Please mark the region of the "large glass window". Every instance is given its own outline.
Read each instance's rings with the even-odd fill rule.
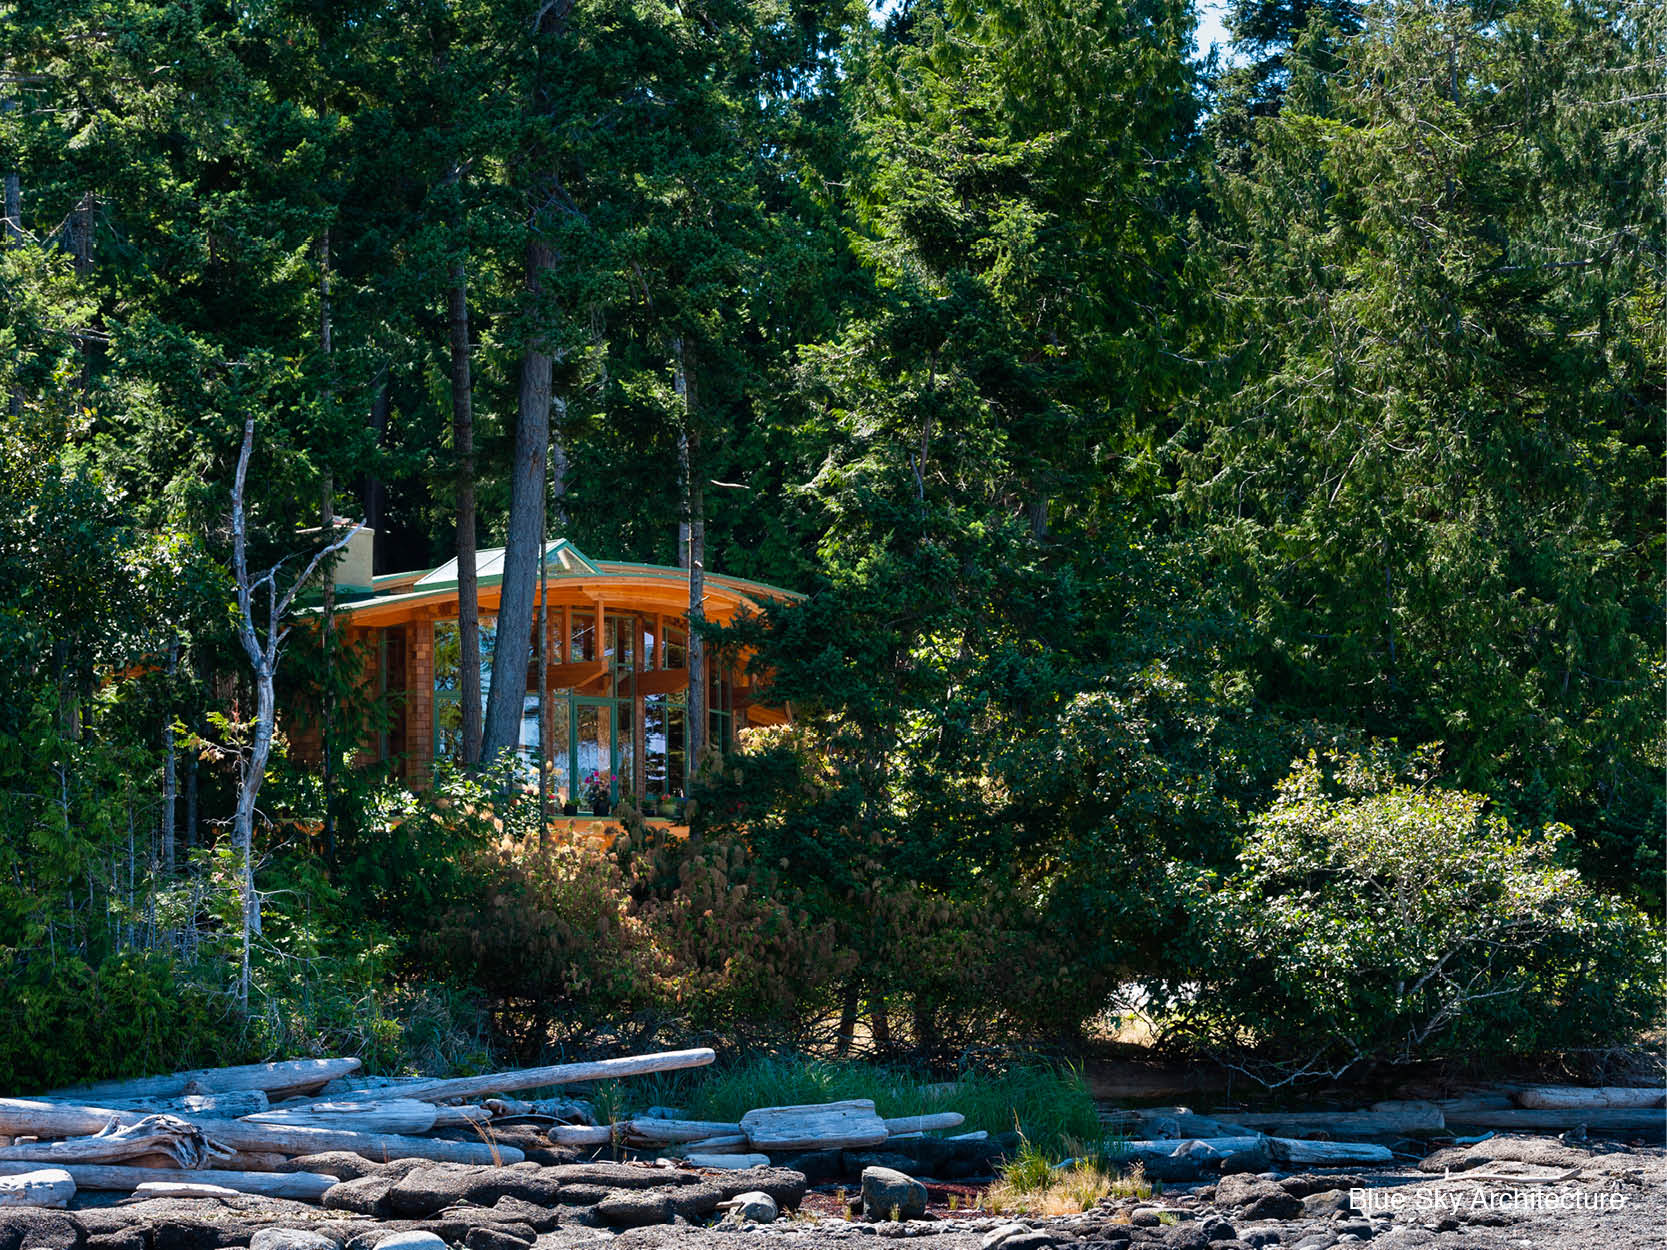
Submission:
[[[433,692],[434,698],[435,758],[457,760],[461,755],[461,643],[458,622],[452,621],[436,621],[434,628]],[[482,715],[490,688],[496,633],[496,615],[482,614],[479,619],[481,659],[481,685]]]

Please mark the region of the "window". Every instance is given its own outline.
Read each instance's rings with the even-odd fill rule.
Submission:
[[[461,643],[458,622],[453,621],[436,621],[434,629],[434,754],[436,759],[459,759],[461,755]],[[482,614],[479,619],[480,633],[482,715],[490,688],[496,632],[496,615]]]

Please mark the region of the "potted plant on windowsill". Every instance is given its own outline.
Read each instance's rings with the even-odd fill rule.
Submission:
[[[610,813],[613,774],[593,770],[585,779],[583,789],[586,800],[595,816],[604,817]]]

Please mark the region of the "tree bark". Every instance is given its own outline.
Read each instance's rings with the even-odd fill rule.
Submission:
[[[696,391],[692,381],[692,350],[687,349],[681,335],[673,340],[674,388],[683,406],[683,426],[679,440],[679,457],[684,496],[684,521],[688,527],[687,561],[689,598],[688,605],[687,663],[689,682],[687,703],[689,723],[686,753],[687,785],[695,773],[708,738],[707,689],[704,643],[698,629],[703,619],[705,526],[703,481],[700,462],[700,438],[697,420]]]
[[[456,506],[459,609],[460,677],[460,705],[462,720],[462,763],[471,769],[481,761],[483,735],[477,565],[477,513],[472,403],[472,361],[465,261],[460,256],[451,263],[448,291],[454,453],[456,457]]]
[[[526,685],[527,658],[532,637],[534,594],[542,550],[542,528],[550,422],[553,355],[542,324],[544,283],[557,261],[550,243],[534,233],[529,239],[526,252],[527,312],[533,323],[527,331],[521,362],[515,448],[511,471],[511,495],[492,681],[483,730],[483,761],[491,766],[517,745]]]

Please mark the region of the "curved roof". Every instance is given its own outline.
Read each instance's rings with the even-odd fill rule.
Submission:
[[[552,598],[578,598],[681,614],[688,608],[688,571],[678,567],[592,559],[566,539],[556,539],[545,545],[545,570]],[[370,588],[355,594],[345,586],[338,590],[336,615],[365,625],[388,624],[408,617],[426,605],[442,606],[457,597],[457,562],[455,558],[432,569],[376,576]],[[764,600],[798,600],[804,596],[780,587],[708,571],[705,577],[705,614],[716,621],[758,610]],[[495,601],[502,579],[505,548],[481,549],[477,554],[477,579],[484,607]]]

